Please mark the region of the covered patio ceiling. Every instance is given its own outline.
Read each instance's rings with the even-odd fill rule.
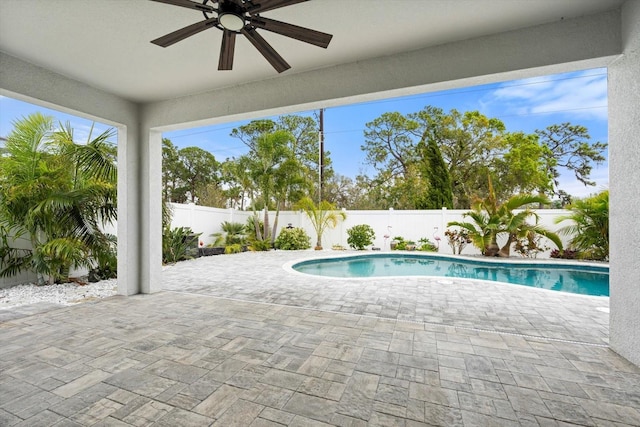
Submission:
[[[0,51],[30,63],[134,102],[147,103],[287,76],[436,46],[599,13],[619,7],[624,0],[515,0],[509,1],[469,0],[313,0],[265,12],[266,17],[332,34],[333,38],[327,50],[266,31],[258,31],[293,67],[280,76],[244,37],[237,38],[233,71],[217,71],[222,32],[213,27],[165,49],[149,42],[165,34],[204,19],[202,12],[146,0],[2,0],[0,7]]]

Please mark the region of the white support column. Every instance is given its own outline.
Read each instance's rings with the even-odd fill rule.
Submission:
[[[140,292],[146,294],[162,290],[161,276],[162,266],[162,196],[162,135],[160,131],[147,129],[143,125],[142,134],[142,144],[139,168],[140,172],[140,190],[139,194],[142,214],[139,220],[141,228],[140,251],[141,255],[140,262],[141,275],[140,279],[141,283]]]
[[[623,6],[621,14],[622,20],[622,30],[623,56],[609,66],[608,85],[609,121],[610,213],[610,346],[617,352],[635,364],[640,366],[640,214],[638,207],[640,200],[640,169],[638,162],[640,153],[640,1],[629,0]]]
[[[140,209],[138,191],[140,183],[138,163],[140,157],[139,150],[140,144],[138,136],[138,130],[130,127],[118,127],[118,220],[117,224],[118,242],[117,250],[118,254],[118,295],[132,295],[140,292],[140,269],[141,265],[140,256]]]

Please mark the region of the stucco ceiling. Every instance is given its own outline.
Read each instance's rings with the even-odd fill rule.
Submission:
[[[205,18],[199,12],[146,0],[0,0],[0,51],[103,90],[137,102],[148,102],[178,97],[280,76],[243,36],[237,39],[233,71],[217,71],[222,32],[216,29],[206,30],[165,49],[152,44],[150,40]],[[261,30],[261,34],[292,66],[286,75],[487,35],[600,12],[619,7],[621,0],[314,0],[263,13],[267,17],[333,34],[333,39],[327,50]]]

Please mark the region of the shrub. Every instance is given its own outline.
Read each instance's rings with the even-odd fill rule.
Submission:
[[[454,254],[461,254],[462,250],[470,243],[472,243],[472,239],[469,235],[469,231],[463,228],[459,230],[455,230],[447,229],[444,233],[447,239],[447,242],[452,249]]]
[[[570,220],[572,224],[561,228],[560,233],[569,236],[573,236],[569,245],[580,252],[580,258],[596,260],[608,260],[609,256],[609,192],[607,190],[582,200],[576,200],[573,204],[567,207],[571,213],[565,216],[557,218],[556,223],[566,220]]]
[[[356,225],[347,230],[348,236],[347,242],[351,248],[358,250],[364,250],[366,246],[369,246],[373,244],[373,240],[375,237],[375,233],[373,229],[367,224],[363,224],[359,225]]]
[[[578,252],[574,250],[568,249],[561,250],[555,249],[550,252],[550,257],[552,258],[569,259],[574,259],[578,258]]]
[[[89,270],[88,277],[89,282],[96,282],[117,277],[117,240],[116,236],[110,234],[106,234],[105,237],[104,247],[95,253],[95,260],[96,264],[93,268]]]
[[[229,254],[240,253],[243,251],[242,246],[242,245],[238,243],[233,243],[235,244],[232,244],[225,246],[225,254]]]
[[[412,241],[406,240],[401,236],[397,236],[392,239],[391,249],[394,250],[407,250],[407,246],[416,244]]]
[[[246,233],[245,235],[246,228],[245,224],[241,223],[224,221],[221,225],[222,232],[212,234],[212,236],[217,238],[211,246],[216,247],[236,244],[243,245],[246,241]]]
[[[163,233],[163,263],[173,263],[192,258],[190,250],[195,248],[197,251],[196,243],[200,234],[194,234],[190,227],[180,227],[172,229],[166,228]]]
[[[417,248],[417,250],[421,251],[432,252],[437,252],[438,250],[438,246],[430,241],[426,238],[422,238],[418,240],[419,244]]]
[[[523,238],[517,239],[514,250],[523,257],[532,258],[537,258],[538,253],[546,251],[550,248],[542,244],[542,237],[544,236],[539,235],[534,232],[530,232]]]
[[[272,248],[270,240],[261,240],[253,239],[255,240],[250,240],[248,248],[252,251],[256,252],[261,251],[268,251]]]
[[[286,228],[282,229],[275,242],[275,248],[283,250],[299,250],[308,249],[311,247],[310,242],[310,238],[303,228]]]

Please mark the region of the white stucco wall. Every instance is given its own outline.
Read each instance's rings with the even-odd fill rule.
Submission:
[[[622,32],[624,51],[623,56],[609,66],[608,84],[609,122],[610,210],[610,269],[611,281],[610,304],[610,342],[613,349],[636,365],[640,365],[640,224],[638,220],[640,201],[640,168],[638,163],[640,159],[640,1],[629,1],[624,6],[622,12],[623,21]]]

